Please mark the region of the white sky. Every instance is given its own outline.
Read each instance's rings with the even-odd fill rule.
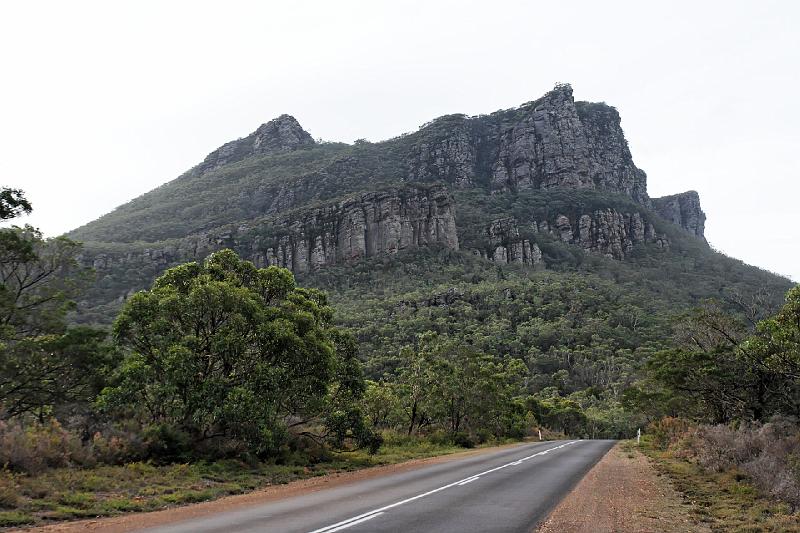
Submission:
[[[558,82],[571,82],[577,99],[608,102],[619,109],[636,164],[648,173],[651,197],[697,189],[707,216],[707,236],[715,249],[800,281],[800,238],[797,231],[800,184],[800,1],[555,2],[463,1],[176,2],[71,1],[3,1],[0,11],[0,184],[23,188],[34,205],[34,215],[15,221],[37,225],[50,236],[66,232],[181,174],[222,143],[243,136],[282,112],[294,115],[315,138],[350,142],[362,137],[375,141],[411,131],[430,119],[448,113],[484,114],[537,98]]]

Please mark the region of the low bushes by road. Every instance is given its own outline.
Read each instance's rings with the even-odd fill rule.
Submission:
[[[785,532],[800,531],[800,427],[790,419],[775,418],[765,423],[754,422],[731,424],[694,424],[679,418],[664,418],[650,425],[642,447],[661,471],[669,476],[687,501],[694,504],[692,508],[698,520],[709,524],[715,531],[776,531]]]
[[[6,425],[0,433],[0,443],[13,443],[11,448],[0,446],[0,462],[6,465],[0,469],[0,528],[33,524],[40,525],[64,520],[115,515],[128,512],[151,511],[233,495],[305,478],[463,451],[465,449],[446,439],[430,439],[387,432],[386,444],[374,454],[365,449],[347,452],[338,452],[320,448],[318,455],[307,451],[286,454],[269,461],[230,459],[164,464],[142,461],[135,461],[122,464],[104,464],[91,454],[91,447],[80,446],[76,436],[54,424],[32,430]],[[41,458],[33,458],[34,453],[41,453]],[[500,442],[494,441],[485,445],[494,445]]]

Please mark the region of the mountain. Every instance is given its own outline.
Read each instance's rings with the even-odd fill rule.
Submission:
[[[603,103],[575,102],[570,85],[559,85],[542,97],[515,108],[478,116],[450,115],[437,118],[413,132],[383,142],[317,143],[294,118],[286,114],[264,124],[248,136],[223,145],[182,176],[67,234],[86,244],[81,260],[96,269],[97,281],[79,304],[78,322],[109,322],[126,296],[149,285],[162,270],[227,247],[260,266],[277,265],[291,269],[303,284],[326,289],[343,322],[357,332],[371,376],[391,370],[399,347],[414,342],[417,334],[428,330],[459,337],[497,355],[521,356],[544,376],[538,388],[557,386],[566,394],[594,382],[609,359],[622,356],[633,369],[669,334],[669,317],[711,297],[734,303],[761,294],[777,306],[790,281],[715,252],[704,239],[705,218],[697,192],[688,191],[661,198],[649,198],[646,173],[635,165],[615,109]],[[591,378],[577,378],[576,362],[557,350],[583,351],[602,346],[591,358]],[[618,367],[608,383],[630,380]],[[551,377],[565,369],[567,382]]]

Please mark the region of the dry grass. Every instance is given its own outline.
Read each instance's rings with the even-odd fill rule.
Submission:
[[[160,466],[142,462],[111,466],[48,468],[33,474],[16,472],[6,469],[0,470],[0,528],[33,524],[40,525],[65,520],[116,515],[129,512],[150,511],[219,498],[223,496],[244,493],[264,487],[336,472],[350,471],[372,466],[396,463],[411,459],[443,455],[464,450],[451,444],[436,444],[419,439],[406,439],[401,442],[391,443],[372,456],[363,451],[334,454],[330,461],[312,465],[280,465],[265,463],[249,464],[234,460]]]
[[[651,444],[642,446],[643,451],[648,455],[659,472],[670,477],[673,485],[682,495],[685,501],[690,507],[693,519],[708,526],[712,531],[739,533],[772,532],[791,533],[800,533],[800,514],[794,512],[789,504],[777,501],[762,495],[741,471],[732,468],[721,471],[715,471],[703,468],[700,464],[687,458],[685,453],[674,450],[659,451]]]

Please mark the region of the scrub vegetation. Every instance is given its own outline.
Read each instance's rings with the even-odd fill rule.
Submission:
[[[0,229],[0,526],[154,509],[208,499],[301,478],[536,436],[627,439],[643,428],[651,455],[684,493],[722,503],[702,507],[712,521],[729,512],[725,526],[744,528],[743,501],[758,509],[766,531],[797,515],[800,391],[800,292],[786,280],[715,252],[706,243],[626,197],[606,191],[552,189],[489,195],[485,190],[458,190],[459,249],[429,245],[299,274],[274,266],[259,268],[227,248],[200,260],[144,272],[115,271],[98,284],[80,260],[82,245],[66,236],[47,240],[31,226]],[[382,185],[374,176],[397,182],[411,148],[465,121],[455,115],[378,148],[371,143],[319,144],[307,150],[246,159],[197,176],[189,174],[72,234],[73,238],[97,239],[122,252],[164,242],[244,216],[251,207],[233,191],[262,186],[267,192],[298,176],[322,185],[298,191],[329,198]],[[670,246],[641,241],[623,260],[597,255],[547,233],[531,231],[533,219],[605,209],[636,210]],[[520,234],[542,252],[540,265],[496,264],[472,252],[490,249],[485,221],[510,214],[519,222]],[[92,290],[105,297],[136,286],[153,272],[147,287],[76,321],[74,302]],[[8,220],[31,209],[22,192],[5,188],[0,195],[0,217]],[[320,168],[352,163],[347,182],[321,179]]]

